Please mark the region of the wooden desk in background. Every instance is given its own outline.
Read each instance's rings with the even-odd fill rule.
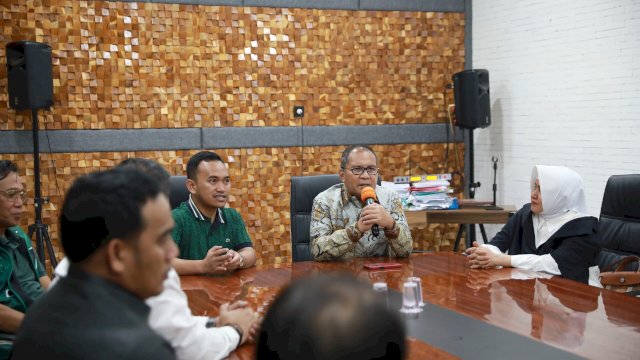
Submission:
[[[460,209],[442,210],[433,210],[405,211],[405,215],[410,226],[423,226],[434,223],[453,224],[460,224],[456,238],[453,252],[457,252],[461,236],[464,229],[464,224],[479,224],[484,242],[487,243],[487,238],[483,224],[505,224],[508,220],[516,211],[515,206],[511,205],[499,205],[503,210],[489,210],[482,207],[461,207]],[[466,247],[470,246],[468,239]]]
[[[498,358],[536,359],[545,358],[605,358],[609,360],[634,358],[637,354],[637,343],[640,330],[640,299],[560,278],[517,280],[512,278],[534,277],[536,273],[509,268],[486,270],[470,270],[465,256],[448,252],[415,254],[409,258],[391,260],[403,264],[402,268],[392,271],[369,271],[362,268],[364,263],[386,261],[386,258],[357,259],[349,262],[304,262],[261,266],[236,272],[228,276],[181,276],[182,286],[188,297],[190,306],[194,314],[216,316],[220,304],[237,300],[246,300],[263,315],[279,291],[293,280],[326,271],[345,270],[371,282],[384,281],[390,288],[390,307],[399,306],[400,288],[408,276],[417,276],[421,278],[425,307],[419,319],[405,319],[409,338],[409,349],[407,359]],[[254,344],[246,344],[230,355],[230,359],[253,359]]]

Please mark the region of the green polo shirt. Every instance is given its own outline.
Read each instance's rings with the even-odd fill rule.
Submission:
[[[25,312],[28,307],[20,296],[12,290],[10,281],[11,276],[15,276],[20,286],[29,297],[33,300],[37,299],[44,291],[38,279],[46,274],[45,269],[37,258],[31,244],[31,241],[20,227],[16,226],[6,230],[5,234],[0,235],[0,303],[18,311]],[[19,242],[23,242],[27,251],[27,257],[20,252],[19,247]]]
[[[179,258],[190,260],[200,260],[204,258],[210,248],[217,245],[237,251],[246,247],[252,247],[252,243],[241,216],[236,210],[228,208],[219,208],[213,220],[203,216],[190,197],[188,201],[184,202],[172,211],[175,225],[172,235],[180,251]]]

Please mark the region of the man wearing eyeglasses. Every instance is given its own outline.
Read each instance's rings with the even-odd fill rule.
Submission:
[[[346,260],[356,257],[380,256],[405,257],[411,255],[412,239],[399,197],[392,191],[376,186],[379,170],[377,166],[377,157],[370,147],[362,145],[350,146],[343,151],[339,173],[342,182],[317,195],[313,203],[310,228],[311,244],[311,252],[317,261]],[[378,202],[366,205],[361,200],[362,190],[367,187],[375,188]],[[377,237],[372,230],[375,224],[379,229]]]
[[[7,160],[0,160],[0,333],[15,334],[20,326],[24,317],[24,313],[34,300],[41,296],[51,282],[44,268],[36,256],[32,246],[31,241],[19,226],[22,210],[26,197],[18,172],[17,164]],[[11,341],[0,340],[0,360],[8,357],[12,345]]]

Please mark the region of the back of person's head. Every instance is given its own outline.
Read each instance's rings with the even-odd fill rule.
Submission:
[[[158,163],[150,159],[142,158],[128,158],[119,163],[116,167],[126,169],[133,169],[138,170],[148,175],[156,180],[162,192],[168,196],[170,191],[170,175],[168,171]]]
[[[268,311],[264,319],[256,351],[256,359],[403,359],[406,354],[405,330],[398,313],[388,309],[383,301],[373,292],[371,284],[347,274],[330,274],[298,280],[280,294]]]
[[[10,173],[18,173],[19,170],[17,164],[9,160],[0,160],[0,180],[2,180],[6,178]]]
[[[60,238],[66,255],[72,263],[77,263],[87,259],[98,249],[106,244],[112,239],[118,238],[125,240],[132,239],[143,230],[144,226],[141,209],[148,201],[157,197],[161,192],[157,181],[141,171],[129,169],[116,168],[106,171],[93,173],[79,177],[68,190],[62,207],[60,223]]]
[[[187,178],[195,181],[198,166],[201,162],[218,161],[224,164],[225,163],[221,157],[217,153],[209,151],[202,151],[197,153],[190,158],[187,163]]]

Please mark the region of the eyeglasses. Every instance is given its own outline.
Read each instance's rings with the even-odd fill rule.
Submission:
[[[371,175],[375,175],[379,173],[379,168],[372,166],[366,168],[362,167],[354,167],[348,170],[353,173],[353,174],[358,176],[363,174],[366,169],[367,174]]]
[[[6,199],[10,201],[14,201],[14,202],[18,199],[19,199],[23,202],[26,200],[27,196],[26,197],[26,192],[23,190],[14,189],[11,189],[7,190],[3,190],[5,191],[0,190],[0,194]]]

